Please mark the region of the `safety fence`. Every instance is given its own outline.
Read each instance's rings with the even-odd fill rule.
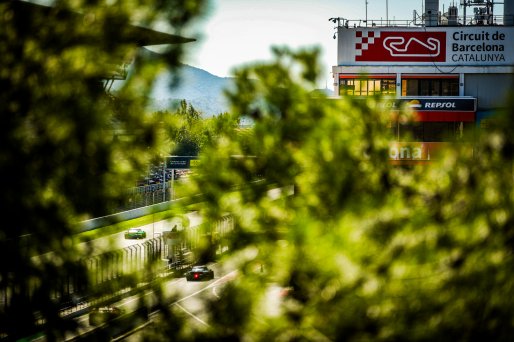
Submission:
[[[127,201],[123,207],[117,208],[112,212],[124,211],[147,206],[171,200],[172,196],[171,191],[171,181],[166,181],[168,182],[141,186],[135,187],[128,190],[128,197]]]
[[[202,225],[186,228],[172,238],[164,235],[148,239],[144,242],[120,249],[85,258],[79,261],[79,265],[70,272],[59,275],[59,279],[52,279],[57,289],[51,298],[61,307],[61,315],[68,315],[93,305],[96,301],[107,302],[123,292],[129,292],[141,285],[152,281],[158,278],[179,276],[197,261],[196,253],[203,243],[202,239],[208,239],[214,253],[218,254],[227,250],[226,238],[235,225],[231,216],[226,216],[209,229]],[[15,289],[3,287],[0,291],[0,313],[5,312],[12,304],[11,299]],[[27,289],[29,299],[35,290]],[[84,279],[85,270],[90,277]]]

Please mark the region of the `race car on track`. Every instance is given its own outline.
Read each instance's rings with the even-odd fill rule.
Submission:
[[[128,230],[125,232],[125,239],[142,239],[146,238],[146,233],[144,230],[137,228],[133,228]]]
[[[211,270],[206,266],[193,266],[191,270],[186,273],[186,280],[189,281],[210,280],[214,278],[214,272]]]

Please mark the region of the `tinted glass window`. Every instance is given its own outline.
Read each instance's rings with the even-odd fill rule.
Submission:
[[[458,78],[448,78],[438,79],[434,78],[412,79],[402,79],[402,96],[459,96],[459,83]]]
[[[389,128],[395,140],[402,141],[433,142],[466,142],[473,141],[474,133],[474,123],[470,122],[416,122],[403,124],[399,124],[396,122],[391,122]]]
[[[394,95],[396,92],[395,79],[340,79],[339,88],[339,95],[362,96],[370,96],[383,94],[384,95]]]

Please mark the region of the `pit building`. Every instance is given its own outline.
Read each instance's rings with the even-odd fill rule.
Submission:
[[[414,122],[402,122],[392,119],[390,125],[395,141],[391,146],[389,156],[392,163],[420,163],[429,162],[444,144],[464,142],[474,138],[481,127],[485,127],[492,114],[504,106],[514,83],[514,1],[505,1],[501,3],[503,10],[501,14],[494,11],[500,4],[490,0],[463,0],[448,7],[446,12],[440,10],[438,0],[425,0],[423,13],[413,12],[413,18],[408,20],[385,20],[329,18],[335,25],[338,48],[337,65],[332,67],[335,94],[340,97],[350,96],[360,98],[376,95],[384,95],[387,108],[396,108],[405,105],[414,109],[416,113]]]

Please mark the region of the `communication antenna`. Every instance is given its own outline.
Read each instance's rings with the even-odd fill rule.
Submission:
[[[365,21],[367,27],[368,25],[368,2],[369,1],[365,0]]]

